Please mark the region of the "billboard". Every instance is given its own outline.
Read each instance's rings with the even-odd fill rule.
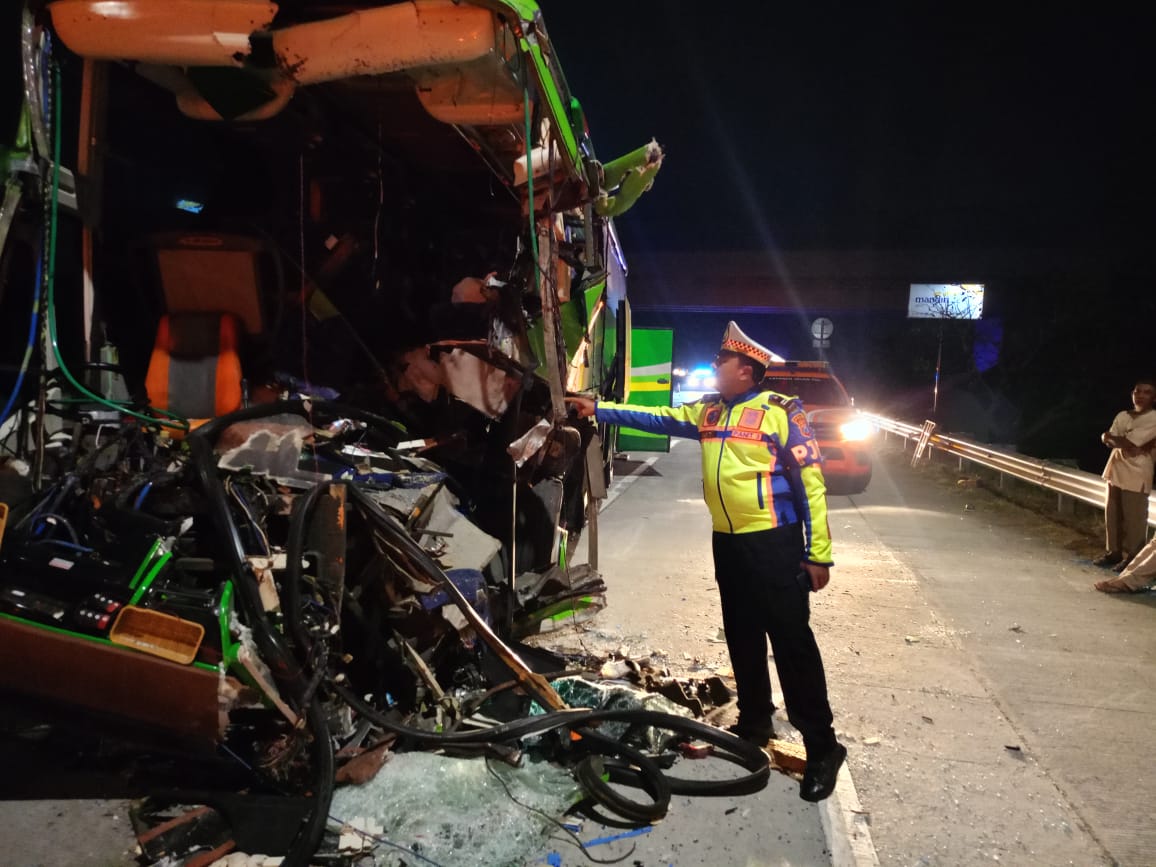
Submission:
[[[984,290],[984,284],[972,283],[968,284],[910,284],[908,318],[952,319],[974,320],[982,317]]]

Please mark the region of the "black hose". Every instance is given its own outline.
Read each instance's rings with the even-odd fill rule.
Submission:
[[[284,586],[285,598],[285,625],[293,642],[299,650],[299,658],[303,661],[308,656],[310,643],[301,619],[302,598],[300,585],[307,521],[321,494],[331,482],[323,481],[316,485],[303,497],[298,497],[293,508],[286,546],[286,572]]]
[[[640,751],[588,728],[584,727],[576,730],[583,748],[592,752],[575,767],[575,778],[595,801],[626,819],[642,824],[648,824],[662,818],[668,812],[671,793],[670,785],[657,764]],[[652,803],[644,804],[624,796],[601,777],[604,771],[609,773],[610,781],[642,789],[651,795]],[[620,756],[628,762],[605,761],[603,756]]]
[[[723,753],[714,755],[734,762],[748,771],[748,775],[726,780],[691,780],[666,775],[673,794],[700,796],[727,796],[753,793],[765,788],[770,772],[770,759],[761,748],[726,731],[698,721],[651,710],[615,711],[600,715],[600,719],[616,719],[645,724],[702,740],[722,749]]]
[[[757,791],[765,787],[769,774],[769,759],[760,748],[720,729],[688,719],[654,711],[637,710],[594,712],[590,720],[615,718],[644,723],[683,734],[688,734],[723,749],[723,757],[733,756],[749,773],[734,780],[708,781],[668,778],[672,793],[697,795],[730,795]],[[440,583],[443,579],[441,570],[424,549],[411,539],[399,522],[383,510],[354,483],[349,488],[351,498],[364,508],[381,528],[393,534],[427,577]],[[571,725],[587,720],[573,719]],[[614,714],[625,714],[619,718]]]
[[[438,746],[461,744],[500,743],[542,733],[561,727],[572,728],[597,721],[616,721],[645,724],[709,742],[725,751],[720,757],[733,759],[750,773],[734,779],[717,781],[688,780],[668,776],[672,793],[694,795],[727,795],[752,793],[763,789],[769,776],[769,758],[760,748],[724,730],[680,716],[650,710],[608,710],[568,709],[530,717],[482,730],[462,732],[436,733],[403,725],[389,718],[371,705],[346,684],[331,683],[330,687],[354,710],[381,728],[409,739]]]
[[[198,434],[199,430],[185,438],[190,450],[190,461],[198,481],[208,500],[211,514],[224,547],[240,603],[246,616],[246,622],[251,626],[260,654],[280,686],[284,688],[300,712],[305,684],[303,671],[267,617],[260,596],[257,582],[246,559],[239,532],[232,518],[225,490],[217,474],[212,450],[207,440]]]
[[[562,727],[577,731],[587,751],[626,758],[631,765],[610,762],[612,781],[641,787],[654,798],[650,806],[624,797],[605,784],[589,760],[579,765],[580,780],[596,800],[633,821],[652,821],[666,814],[671,793],[698,795],[731,795],[755,792],[765,787],[769,774],[769,758],[760,748],[718,728],[674,715],[644,710],[608,711],[568,710],[532,717],[485,730],[470,732],[434,733],[401,725],[385,716],[346,685],[331,679],[329,687],[357,712],[381,728],[416,741],[440,746],[503,742]],[[700,739],[723,749],[720,757],[734,761],[749,772],[746,776],[720,781],[689,780],[665,776],[655,763],[637,750],[579,725],[602,720],[642,723]],[[309,644],[300,616],[300,573],[306,522],[326,482],[315,486],[295,508],[291,523],[287,562],[287,626],[294,641],[307,653]],[[351,497],[380,528],[390,533],[422,573],[440,583],[445,580],[443,572],[429,554],[412,539],[401,524],[355,484],[348,485]],[[226,519],[228,514],[222,485],[217,481]],[[189,436],[207,450],[207,444],[201,437]],[[239,539],[234,526],[231,532],[238,552]]]
[[[461,732],[438,733],[403,725],[390,718],[366,701],[345,683],[330,682],[330,688],[355,711],[382,729],[414,741],[441,747],[456,745],[474,745],[488,743],[500,743],[543,733],[559,727],[588,721],[590,711],[583,709],[570,709],[525,718],[486,729]]]
[[[282,862],[282,867],[307,867],[320,844],[327,825],[329,812],[334,792],[336,772],[334,752],[325,714],[320,703],[313,701],[307,705],[305,712],[312,738],[313,755],[316,778],[313,809],[307,821],[298,832]]]

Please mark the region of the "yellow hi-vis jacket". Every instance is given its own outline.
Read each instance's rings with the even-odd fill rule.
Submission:
[[[655,407],[597,402],[596,417],[599,422],[701,441],[704,497],[712,517],[713,531],[733,534],[753,532],[797,523],[802,525],[806,561],[832,566],[832,549],[827,515],[826,492],[819,449],[799,399],[772,392],[753,390],[728,402],[716,394],[678,407]]]

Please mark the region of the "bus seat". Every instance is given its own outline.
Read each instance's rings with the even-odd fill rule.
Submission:
[[[202,420],[235,411],[243,405],[242,371],[238,349],[240,325],[236,315],[216,313],[168,313],[161,317],[146,377],[146,389],[152,406],[173,412],[192,420]]]

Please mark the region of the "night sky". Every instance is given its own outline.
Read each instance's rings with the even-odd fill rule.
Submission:
[[[775,244],[785,249],[812,247],[1137,247],[1149,245],[1156,223],[1151,216],[1155,151],[1148,127],[1155,92],[1148,16],[1112,4],[1080,6],[1091,14],[1031,3],[1040,12],[1007,11],[1018,4],[832,4],[637,2],[542,0],[545,20],[572,89],[583,103],[599,157],[610,159],[655,135],[669,157],[651,193],[619,225],[628,249],[743,249]]]
[[[1150,15],[1115,4],[836,4],[636,2],[541,0],[546,24],[573,93],[582,101],[598,156],[607,161],[655,136],[667,152],[653,189],[617,223],[636,288],[665,280],[662,252],[753,250],[769,255],[807,250],[960,251],[1019,274],[989,286],[987,325],[1003,335],[998,364],[982,371],[973,361],[974,330],[955,324],[944,347],[941,423],[1045,457],[1078,457],[1083,468],[1098,471],[1106,455],[1098,436],[1117,410],[1126,408],[1136,376],[1156,374],[1153,332],[1156,325],[1156,142],[1149,131],[1156,84]],[[912,322],[898,309],[891,319],[865,321],[854,346],[842,324],[830,356],[856,392],[887,413],[923,419],[940,331]],[[675,347],[710,343],[718,324],[708,316],[639,315],[635,323],[675,328]],[[772,343],[795,322],[735,314]],[[704,285],[714,305],[726,306],[725,292]],[[902,275],[896,274],[898,307],[907,297]]]

